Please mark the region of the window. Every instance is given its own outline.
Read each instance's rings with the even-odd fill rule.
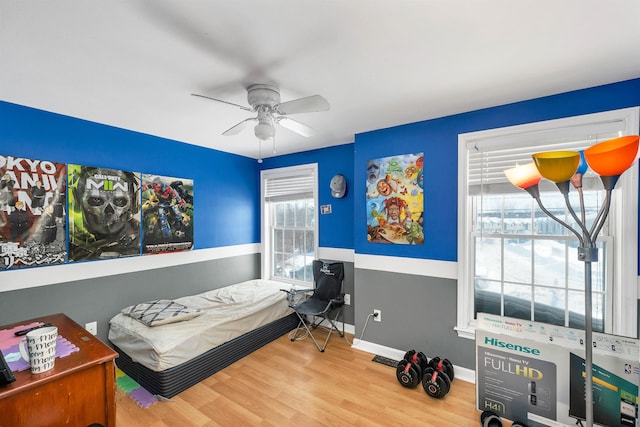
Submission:
[[[262,263],[263,277],[284,281],[313,283],[312,262],[316,258],[318,237],[317,229],[316,212],[317,164],[261,171],[261,191],[263,203],[262,210],[262,235],[263,259]]]
[[[621,135],[638,133],[638,109],[634,108],[459,135],[459,227],[458,250],[458,330],[460,336],[472,338],[477,313],[484,312],[580,329],[584,328],[584,263],[577,259],[577,238],[545,214],[529,194],[512,186],[503,174],[504,169],[531,162],[531,154],[542,151],[565,150],[578,151],[599,142]],[[614,192],[608,223],[598,235],[599,260],[592,264],[593,330],[636,337],[637,285],[637,182],[638,168],[635,164],[619,181]],[[589,226],[601,206],[604,193],[599,178],[591,172],[584,175],[583,187],[586,221]],[[540,182],[541,200],[546,209],[570,225],[575,225],[562,196],[554,184],[544,180]],[[580,216],[578,193],[572,188],[569,199]]]

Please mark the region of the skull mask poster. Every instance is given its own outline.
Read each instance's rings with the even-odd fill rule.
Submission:
[[[142,174],[142,221],[143,253],[150,254],[172,252],[188,250],[193,248],[193,180],[183,179],[147,174]]]
[[[68,169],[69,195],[69,261],[79,261],[115,258],[140,254],[140,212],[139,203],[140,175],[136,173],[112,169],[74,165],[69,164]]]
[[[368,241],[375,243],[406,244],[415,245],[424,243],[423,222],[424,201],[423,196],[423,153],[401,155],[371,160],[367,162],[366,203]]]
[[[65,215],[66,199],[66,165],[48,161],[8,156],[0,156],[0,268],[2,270],[64,263],[66,259],[66,219]]]

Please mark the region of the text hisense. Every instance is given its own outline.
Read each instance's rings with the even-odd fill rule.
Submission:
[[[485,344],[500,348],[504,348],[510,350],[518,351],[523,353],[535,355],[540,355],[540,350],[536,348],[532,348],[515,344],[505,342],[498,339],[494,338],[485,337]]]

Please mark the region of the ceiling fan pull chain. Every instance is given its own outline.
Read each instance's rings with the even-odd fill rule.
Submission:
[[[272,153],[275,154],[276,152],[276,145],[275,138],[276,134],[275,129],[275,120],[272,114],[270,112],[269,117],[271,125],[274,129],[274,132],[272,138],[271,136],[272,144]]]

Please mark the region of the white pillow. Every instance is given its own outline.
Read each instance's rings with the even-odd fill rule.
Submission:
[[[135,319],[148,326],[157,326],[187,320],[201,315],[201,310],[188,307],[170,300],[163,300],[161,299],[138,304],[125,308],[120,312]]]

